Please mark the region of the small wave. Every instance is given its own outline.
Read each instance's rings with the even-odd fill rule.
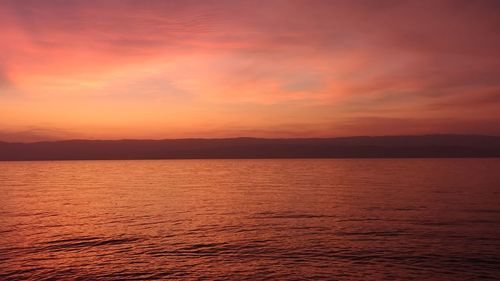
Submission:
[[[385,236],[389,237],[390,236],[398,236],[405,235],[408,233],[405,231],[373,231],[359,232],[355,231],[351,232],[347,231],[340,231],[335,233],[337,234],[335,235],[344,236],[372,236],[376,237]]]
[[[49,241],[42,243],[45,245],[41,247],[44,250],[52,251],[65,250],[74,250],[83,248],[103,246],[110,246],[124,244],[133,243],[141,239],[138,238],[123,238],[107,239],[96,237],[80,237],[78,238],[74,238],[58,240]]]
[[[260,212],[262,213],[257,213],[252,216],[251,217],[251,218],[264,219],[294,219],[313,218],[332,218],[337,217],[332,215],[318,214],[305,213],[283,212]]]

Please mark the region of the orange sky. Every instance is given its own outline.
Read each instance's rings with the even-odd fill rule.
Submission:
[[[31,1],[3,0],[0,4],[0,140],[15,141],[86,138],[97,139],[211,137],[253,136],[258,137],[310,137],[439,133],[463,133],[500,134],[500,31],[499,3],[495,1],[300,1],[137,1],[57,0]]]

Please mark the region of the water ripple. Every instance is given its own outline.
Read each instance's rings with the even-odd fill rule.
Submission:
[[[475,159],[323,160],[199,160],[177,161],[89,161],[0,163],[0,280],[365,280],[497,280],[500,275],[500,211],[498,159]]]

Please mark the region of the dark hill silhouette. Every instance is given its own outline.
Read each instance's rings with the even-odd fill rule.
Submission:
[[[265,139],[257,138],[197,139],[141,140],[77,140],[25,143],[12,143],[0,142],[0,160],[77,160],[94,159],[98,160],[125,159],[208,159],[225,158],[229,159],[242,158],[391,158],[442,157],[500,157],[500,137],[496,136],[464,135],[424,135],[420,136],[395,136],[324,138]]]

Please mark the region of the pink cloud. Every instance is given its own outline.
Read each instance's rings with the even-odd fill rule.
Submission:
[[[98,124],[82,124],[79,104],[94,105],[102,109],[89,119],[102,121],[107,127],[112,120],[118,128],[127,125],[126,120],[121,123],[111,116],[121,115],[120,108],[134,108],[136,112],[148,115],[139,119],[153,126],[176,126],[175,121],[165,124],[165,112],[177,112],[192,134],[203,134],[199,119],[210,120],[221,130],[238,131],[234,128],[224,127],[227,119],[241,120],[243,127],[256,132],[274,130],[287,124],[308,124],[311,130],[289,129],[300,134],[336,134],[347,120],[356,120],[359,130],[343,130],[347,134],[364,134],[372,125],[382,132],[405,132],[404,127],[385,122],[375,125],[364,117],[372,116],[378,120],[414,120],[427,131],[453,130],[477,132],[473,126],[459,124],[478,123],[485,133],[496,133],[492,122],[500,117],[494,109],[500,104],[496,96],[500,83],[498,76],[500,72],[500,38],[497,34],[500,23],[497,13],[499,6],[497,2],[434,1],[395,2],[391,1],[152,1],[7,1],[0,2],[0,89],[14,85],[9,91],[16,93],[19,98],[0,105],[3,116],[0,125],[21,128],[47,123],[90,134]],[[66,117],[64,122],[43,111],[40,100],[50,100],[52,107]],[[243,108],[226,115],[217,110],[226,107]],[[268,119],[253,123],[252,116],[258,118],[260,113]],[[280,118],[271,117],[276,108],[280,111]],[[131,131],[140,131],[141,124],[135,124]],[[158,136],[163,132],[153,131],[144,134]],[[22,109],[5,108],[15,105]]]

